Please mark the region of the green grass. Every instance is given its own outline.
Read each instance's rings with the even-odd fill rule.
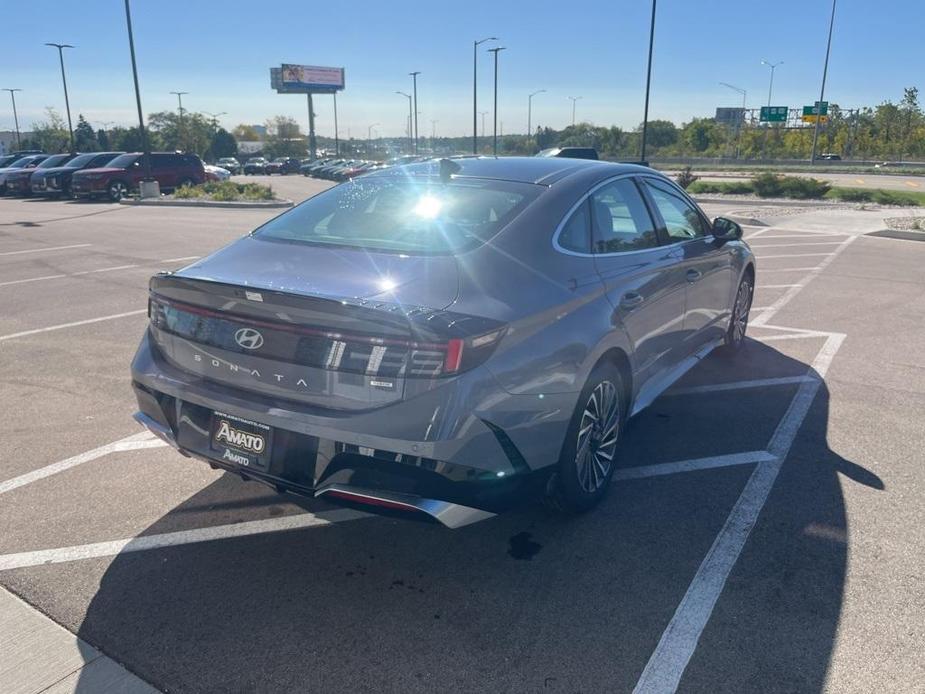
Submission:
[[[174,191],[173,196],[179,199],[198,199],[218,201],[266,201],[276,199],[272,187],[256,183],[238,183],[231,181],[223,181],[221,182],[208,182],[203,185],[185,186]]]
[[[925,206],[925,192],[915,192],[893,191],[880,189],[860,188],[841,188],[835,187],[826,194],[826,198],[839,200],[845,202],[868,202],[885,205],[908,206]]]

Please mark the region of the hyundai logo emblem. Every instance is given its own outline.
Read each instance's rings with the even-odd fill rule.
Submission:
[[[238,345],[249,350],[255,350],[260,348],[264,343],[264,339],[261,333],[254,329],[250,328],[241,328],[235,332],[234,338]]]

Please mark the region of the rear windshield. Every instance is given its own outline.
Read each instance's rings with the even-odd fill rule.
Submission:
[[[354,247],[380,251],[419,253],[451,253],[472,248],[489,240],[539,194],[542,188],[531,184],[489,180],[458,179],[447,183],[428,177],[417,180],[408,176],[392,175],[359,179],[325,191],[269,222],[254,233],[259,238],[298,243]]]
[[[117,156],[106,165],[107,168],[126,168],[134,163],[142,155],[136,154],[125,154]]]

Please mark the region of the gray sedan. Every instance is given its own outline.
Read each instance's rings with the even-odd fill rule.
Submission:
[[[708,220],[694,202],[669,179],[646,167],[571,159],[525,158],[440,160],[383,170],[335,187],[264,224],[249,235],[179,271],[153,276],[150,286],[150,324],[131,367],[141,423],[183,453],[282,490],[385,511],[434,518],[453,528],[501,512],[520,500],[543,495],[568,512],[586,511],[603,498],[621,454],[621,434],[626,422],[712,350],[737,351],[745,335],[755,279],[755,261],[738,225],[726,219]]]

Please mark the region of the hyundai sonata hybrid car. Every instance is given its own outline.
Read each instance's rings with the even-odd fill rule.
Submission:
[[[179,271],[156,274],[150,281],[149,324],[131,367],[140,423],[184,454],[287,491],[322,497],[340,503],[434,518],[452,528],[486,518],[529,496],[545,495],[565,512],[588,510],[604,496],[620,457],[624,423],[716,347],[733,353],[744,341],[755,278],[755,260],[736,223],[720,218],[711,222],[679,186],[647,167],[564,158],[475,158],[422,163],[377,171],[325,191],[264,224],[245,237]]]

